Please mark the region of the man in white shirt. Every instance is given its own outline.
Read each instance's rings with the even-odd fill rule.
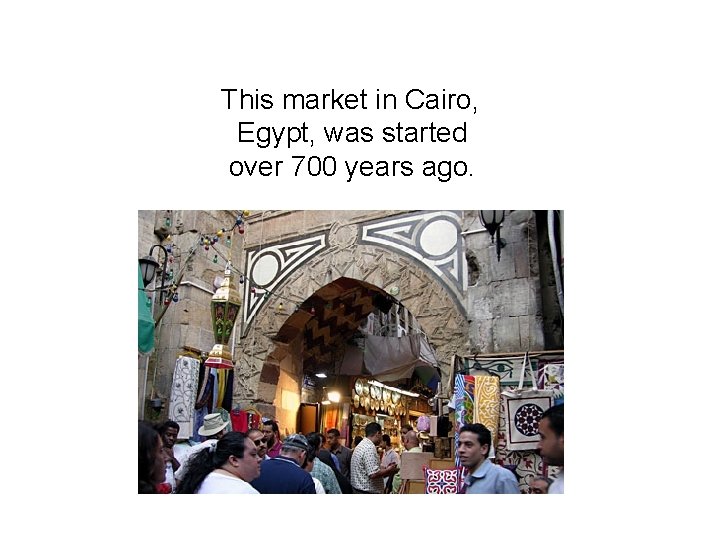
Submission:
[[[211,413],[204,417],[203,425],[198,429],[198,433],[207,439],[202,443],[192,446],[186,455],[179,468],[175,473],[175,478],[178,483],[183,478],[188,466],[189,462],[194,455],[209,446],[215,446],[220,438],[225,434],[225,430],[230,422],[223,420],[220,413]]]
[[[391,441],[389,434],[383,434],[382,437],[381,447],[383,451],[383,456],[381,460],[381,468],[387,468],[392,463],[399,464],[399,457],[397,452],[392,448]],[[394,475],[385,479],[385,493],[390,493],[392,489],[392,483]]]
[[[538,449],[545,462],[549,465],[557,466],[561,467],[560,472],[553,482],[550,486],[548,492],[550,494],[564,494],[564,404],[559,404],[549,408],[542,415],[538,427],[541,439],[538,445]]]
[[[380,443],[382,436],[382,427],[376,422],[370,422],[365,427],[366,437],[355,447],[351,459],[351,465],[350,478],[354,493],[367,494],[382,494],[384,490],[384,478],[393,474],[397,471],[397,464],[393,463],[386,468],[382,468],[376,447]]]

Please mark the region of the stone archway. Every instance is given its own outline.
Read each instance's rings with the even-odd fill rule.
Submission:
[[[467,347],[468,325],[458,293],[454,294],[442,275],[452,257],[459,258],[455,252],[445,257],[441,252],[429,262],[441,269],[436,273],[414,255],[413,246],[407,240],[415,230],[415,245],[420,246],[422,230],[439,229],[438,219],[451,220],[434,212],[389,218],[368,224],[334,224],[323,233],[286,240],[276,246],[264,246],[255,260],[278,276],[276,283],[258,274],[259,280],[273,285],[272,293],[266,294],[261,290],[253,292],[248,285],[245,293],[246,317],[253,316],[236,341],[236,379],[234,401],[242,407],[252,404],[264,414],[276,417],[277,389],[282,377],[292,377],[300,389],[302,367],[300,350],[292,350],[299,345],[291,341],[285,346],[276,338],[288,330],[286,325],[297,326],[301,317],[294,316],[294,309],[320,291],[343,279],[362,284],[367,290],[389,292],[413,314],[437,352],[444,386],[448,384],[453,354]],[[383,229],[388,232],[382,242],[360,241],[368,238],[368,231]],[[465,277],[462,262],[455,261],[455,276],[460,284]],[[464,257],[459,240],[459,224],[457,245],[453,248]],[[338,285],[338,297],[349,289]],[[258,294],[262,296],[262,303],[253,301]],[[400,239],[393,245],[393,234]],[[430,244],[429,250],[441,251]]]

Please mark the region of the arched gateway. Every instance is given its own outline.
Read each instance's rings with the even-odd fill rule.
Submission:
[[[365,221],[337,220],[309,234],[255,239],[245,245],[243,317],[235,348],[236,375],[233,402],[242,407],[252,405],[265,414],[293,423],[304,373],[329,368],[343,351],[345,344],[374,310],[388,311],[399,306],[419,326],[436,352],[443,383],[448,382],[453,354],[468,347],[468,324],[465,310],[467,275],[460,214],[452,211],[423,211],[390,215]]]

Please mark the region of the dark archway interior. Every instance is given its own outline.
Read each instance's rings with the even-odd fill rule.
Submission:
[[[354,336],[369,314],[376,310],[387,313],[396,301],[381,289],[365,282],[349,278],[342,277],[318,290],[298,306],[297,310],[288,318],[274,338],[275,342],[286,345],[297,344],[295,340],[300,340],[300,348],[303,358],[304,373],[331,370],[335,361],[345,348],[345,344]]]

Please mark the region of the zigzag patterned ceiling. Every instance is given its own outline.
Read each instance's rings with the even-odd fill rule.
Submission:
[[[348,278],[341,278],[320,289],[300,305],[300,309],[288,318],[273,341],[286,344],[296,339],[302,339],[302,352],[306,371],[311,371],[319,366],[326,366],[332,364],[331,352],[342,351],[346,342],[357,330],[369,314],[379,306],[385,310],[392,304],[392,300],[381,290],[371,285]]]

